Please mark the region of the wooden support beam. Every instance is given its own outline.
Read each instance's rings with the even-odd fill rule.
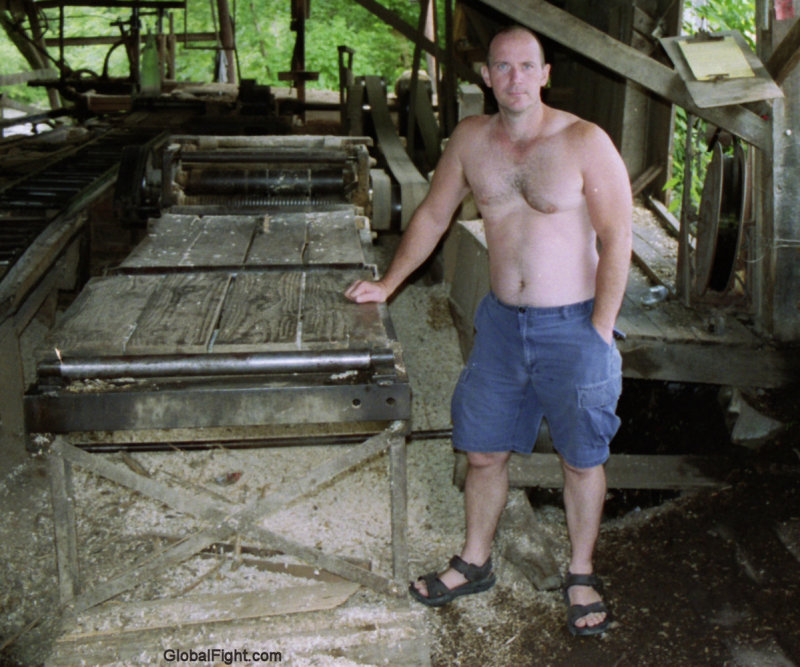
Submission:
[[[790,348],[753,347],[722,344],[718,345],[695,341],[666,341],[658,338],[618,341],[618,346],[623,357],[623,374],[628,378],[757,387],[774,388],[790,385],[800,376],[800,361]]]
[[[606,466],[606,473],[609,488],[628,489],[642,489],[681,490],[711,488],[721,485],[721,481],[707,476],[701,471],[705,469],[719,469],[719,462],[712,463],[700,457],[669,455],[638,455],[612,454]],[[529,455],[513,454],[509,461],[509,483],[511,487],[523,487],[560,488],[564,485],[560,461],[557,454],[543,453],[534,453]],[[467,466],[466,456],[460,453],[456,455],[454,482],[458,485],[465,475]]]
[[[647,197],[647,203],[656,215],[662,226],[669,235],[677,239],[680,232],[680,222],[661,201],[651,196]]]
[[[522,3],[511,0],[483,0],[486,4],[524,25],[609,69],[613,72],[634,82],[718,126],[728,130],[750,143],[765,151],[770,152],[769,123],[741,105],[701,109],[695,106],[682,79],[677,72],[651,58],[647,55],[613,38],[565,11],[543,0],[532,0]]]
[[[390,469],[391,519],[393,574],[395,581],[404,582],[409,580],[408,567],[407,517],[407,480],[406,447],[405,436],[391,438],[389,447]]]
[[[147,632],[156,629],[182,627],[331,609],[344,603],[359,587],[354,582],[339,582],[297,586],[279,589],[197,595],[122,603],[108,609],[104,607],[86,612],[78,618],[82,625],[89,626],[88,630],[73,630],[58,638],[59,643],[93,639],[104,636]]]
[[[71,601],[74,611],[87,609],[113,597],[157,575],[167,567],[182,562],[215,543],[246,533],[265,547],[294,555],[311,564],[383,593],[397,594],[399,577],[391,581],[343,559],[294,542],[261,527],[258,523],[268,514],[278,510],[293,500],[312,492],[347,470],[389,448],[392,468],[392,533],[396,575],[403,575],[402,581],[407,580],[407,559],[405,497],[405,457],[404,422],[395,422],[383,432],[317,467],[295,482],[283,487],[281,491],[243,506],[236,506],[218,499],[191,494],[176,486],[139,475],[127,467],[87,453],[57,438],[51,447],[51,456],[55,462],[73,463],[187,514],[210,522],[213,527],[195,533],[155,555],[147,557],[122,574],[93,587]],[[60,562],[64,559],[66,571],[70,571],[68,551],[58,553]],[[60,530],[68,532],[69,517],[62,517]],[[62,544],[69,544],[68,540],[61,539]]]
[[[430,667],[430,643],[424,615],[404,602],[375,604],[358,600],[346,608],[313,610],[334,593],[335,588],[315,586],[304,593],[299,587],[261,591],[262,600],[257,602],[249,592],[243,596],[270,613],[283,603],[303,614],[300,618],[291,613],[252,618],[236,618],[219,625],[210,622],[202,633],[198,624],[181,629],[180,607],[169,600],[152,601],[152,604],[129,602],[106,606],[96,613],[92,611],[78,617],[76,624],[65,628],[66,634],[56,637],[46,663],[51,667],[78,665],[141,664],[143,656],[163,656],[165,647],[206,650],[208,658],[213,647],[229,650],[241,647],[255,647],[265,650],[260,663],[320,665],[335,663],[354,665],[380,665]],[[200,607],[217,618],[230,606],[224,594],[210,594]],[[196,664],[257,664],[250,661],[227,660],[221,649],[215,660],[192,661]],[[161,628],[162,615],[175,623]],[[198,633],[207,640],[200,644],[189,638],[197,637]],[[291,597],[296,590],[297,600]]]
[[[63,43],[65,47],[78,46],[107,45],[112,45],[121,41],[120,35],[110,35],[106,36],[87,36],[63,37]],[[170,35],[173,40],[178,43],[187,44],[194,42],[211,42],[218,43],[221,39],[219,32],[191,32],[189,33],[180,33]],[[51,37],[44,40],[46,46],[51,47],[56,47],[60,45],[61,41],[58,37]],[[140,43],[144,43],[147,35],[140,35],[139,39]],[[54,72],[53,77],[57,77],[58,73]]]
[[[769,71],[780,83],[784,97],[773,102],[771,111],[773,149],[769,155],[756,154],[755,171],[757,182],[754,217],[755,227],[751,236],[752,247],[748,275],[757,329],[778,341],[792,344],[800,341],[800,263],[797,258],[800,245],[800,226],[798,222],[797,205],[800,200],[800,181],[797,177],[800,159],[800,68],[796,64],[800,56],[800,20],[769,21],[765,13],[775,3],[756,3],[757,11],[762,10],[761,22],[770,26],[758,38]],[[768,50],[780,34],[785,35],[770,55]]]
[[[219,32],[221,40],[221,46],[226,58],[226,72],[227,82],[231,83],[238,82],[236,65],[237,63],[234,31],[233,24],[228,3],[228,0],[217,0],[217,14],[219,22]]]
[[[50,483],[53,512],[54,533],[59,587],[59,598],[62,603],[67,603],[74,599],[78,591],[79,576],[77,550],[77,543],[70,463],[57,453],[51,453],[48,460],[48,471]]]
[[[800,20],[796,20],[789,32],[775,49],[769,59],[766,65],[766,69],[775,81],[780,85],[797,65],[800,60]]]
[[[23,363],[19,345],[19,332],[12,317],[0,322],[0,464],[6,475],[25,459],[25,431],[23,397],[25,386]]]
[[[421,59],[421,46],[420,39],[425,38],[425,28],[428,12],[429,0],[422,0],[420,4],[420,9],[418,25],[418,31],[415,39],[409,93],[408,114],[406,132],[406,149],[409,156],[413,159],[415,149],[416,127],[416,110],[417,96],[422,92],[418,90],[420,61]]]
[[[215,535],[223,535],[222,531],[202,531],[191,536],[153,556],[144,558],[128,570],[117,576],[90,587],[72,600],[70,605],[73,612],[78,613],[91,608],[115,596],[140,584],[158,577],[167,568],[181,563],[216,542]]]
[[[646,169],[632,182],[631,186],[633,197],[635,198],[657,178],[663,171],[663,166],[659,165],[652,165]]]
[[[416,29],[396,14],[374,0],[354,0],[359,4],[416,44],[418,43],[425,51],[433,55],[442,62],[449,62],[449,55],[435,43],[423,36],[418,38]],[[453,59],[455,70],[459,77],[483,87],[485,85],[480,75],[475,72],[461,62]]]
[[[659,264],[663,261],[660,256],[648,242],[647,238],[643,237],[641,230],[635,228],[633,235],[632,260],[642,271],[648,278],[652,282],[657,285],[663,285],[671,289],[671,285],[665,281],[661,274],[656,270]]]
[[[173,9],[186,10],[186,0],[75,0],[40,0],[36,2],[36,6],[40,8],[86,7],[122,8],[127,10],[131,8],[144,9]]]
[[[723,483],[719,480],[711,478],[701,472],[708,463],[699,457],[668,455],[631,455],[617,454],[610,457],[606,467],[609,488],[653,489],[668,490],[685,490],[718,487]],[[509,481],[512,486],[538,486],[556,488],[562,487],[560,462],[556,454],[533,454],[526,457],[521,456],[513,457],[509,465]],[[719,469],[718,461],[712,469]]]
[[[46,68],[11,74],[0,74],[0,86],[11,85],[23,83],[30,81],[34,81],[51,79],[57,77],[58,73],[54,69]]]

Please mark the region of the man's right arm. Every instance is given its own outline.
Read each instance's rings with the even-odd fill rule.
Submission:
[[[385,275],[378,281],[356,281],[344,292],[347,298],[358,303],[386,301],[415,270],[429,257],[448,228],[454,212],[469,190],[459,155],[459,147],[463,134],[456,128],[437,165],[428,193],[413,215]]]

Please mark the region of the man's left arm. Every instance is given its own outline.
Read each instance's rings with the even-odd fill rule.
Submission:
[[[592,321],[599,333],[610,343],[613,339],[613,327],[625,294],[632,249],[632,196],[629,177],[624,162],[607,134],[596,126],[590,126],[583,141],[584,189],[590,220],[599,240],[599,260],[597,269],[594,306]]]

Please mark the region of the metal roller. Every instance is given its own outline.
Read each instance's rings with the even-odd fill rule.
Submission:
[[[255,168],[205,167],[201,168],[183,169],[176,179],[183,187],[184,193],[188,196],[210,194],[251,195],[295,195],[312,196],[316,194],[342,193],[344,188],[344,177],[341,169],[277,169]]]
[[[392,367],[394,363],[394,353],[389,349],[372,350],[349,350],[222,354],[196,355],[172,355],[89,358],[54,360],[40,363],[37,370],[40,377],[60,377],[72,380],[88,379],[144,378],[183,376],[189,377],[231,375],[248,375],[286,373],[326,373]]]
[[[274,149],[256,150],[248,148],[242,149],[223,149],[214,151],[198,150],[186,150],[180,152],[179,159],[182,163],[187,164],[202,162],[209,163],[253,163],[314,164],[318,163],[329,164],[339,164],[353,159],[353,155],[343,150],[282,150]]]
[[[219,211],[211,210],[215,208],[222,208],[227,211],[236,210],[244,210],[258,208],[300,208],[304,210],[309,207],[320,206],[328,206],[343,203],[342,197],[338,195],[322,197],[290,196],[286,197],[256,196],[245,197],[218,195],[205,196],[182,196],[175,201],[176,206],[193,207],[203,206],[205,213],[219,215]]]

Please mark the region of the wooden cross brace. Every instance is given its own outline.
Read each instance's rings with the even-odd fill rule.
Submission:
[[[386,430],[316,467],[297,480],[289,482],[280,490],[245,505],[236,505],[217,499],[193,495],[173,484],[141,476],[124,466],[93,455],[69,444],[61,436],[54,439],[49,452],[49,469],[54,517],[60,600],[75,613],[88,609],[163,572],[164,568],[181,563],[214,543],[240,535],[250,537],[266,548],[293,555],[314,566],[386,594],[397,595],[404,591],[408,577],[406,461],[405,421],[394,421]],[[393,565],[393,579],[386,578],[341,558],[295,542],[257,525],[259,521],[297,499],[314,491],[343,473],[388,449],[390,458],[391,529]],[[71,464],[78,465],[92,472],[163,503],[180,512],[208,522],[210,526],[191,535],[135,564],[126,572],[84,591],[79,590],[76,531],[71,480]]]

